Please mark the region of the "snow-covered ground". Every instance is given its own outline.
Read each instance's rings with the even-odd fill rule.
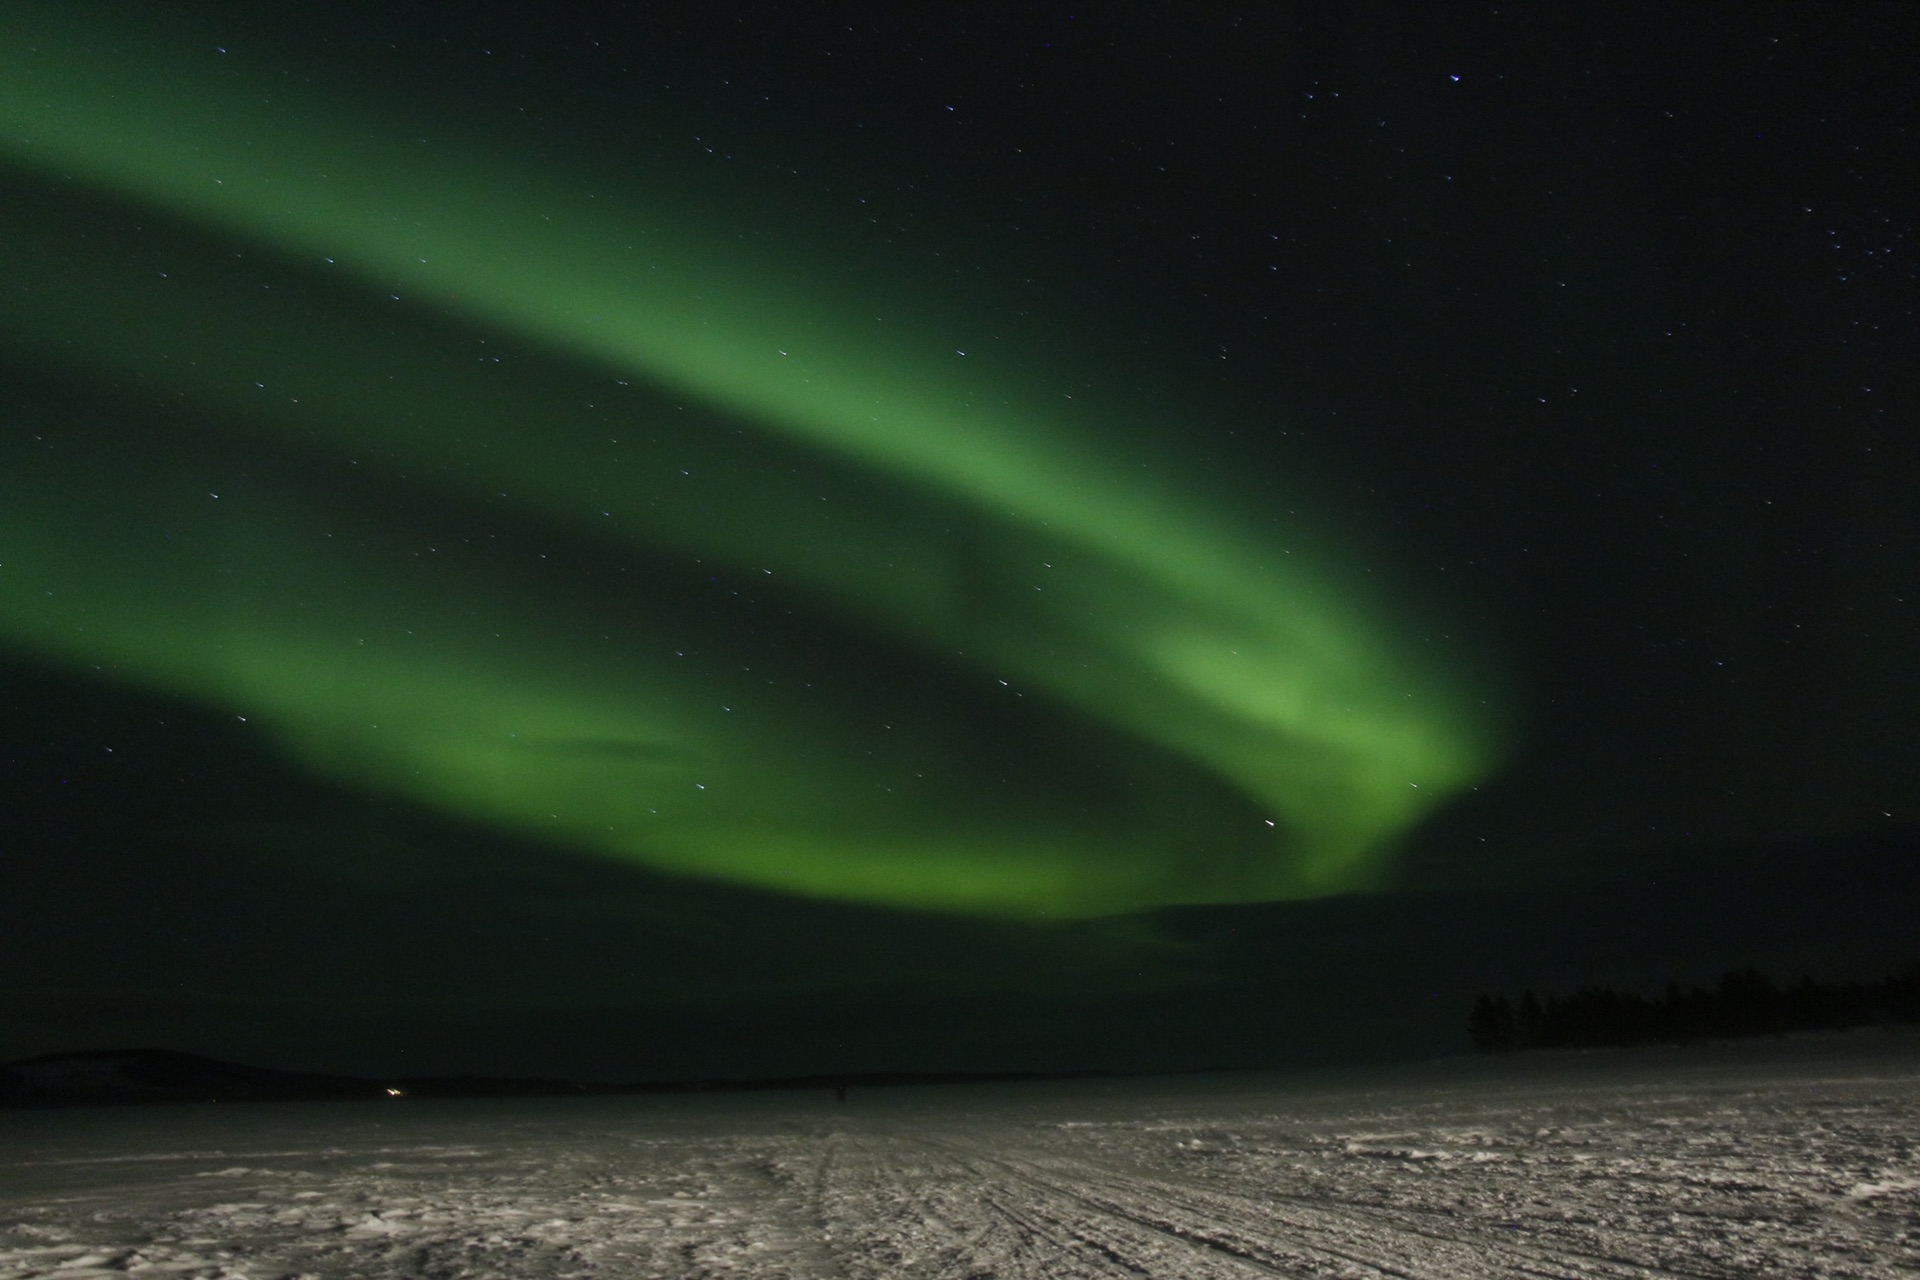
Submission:
[[[1180,1277],[1885,1277],[1920,1273],[1920,1062],[1913,1040],[1865,1034],[1792,1044],[1457,1061],[1337,1077],[1248,1076],[856,1092],[844,1106],[825,1093],[610,1099],[98,1109],[0,1116],[0,1277],[567,1277]]]

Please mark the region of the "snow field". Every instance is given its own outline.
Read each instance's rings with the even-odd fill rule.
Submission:
[[[1258,1077],[870,1091],[843,1105],[810,1095],[126,1109],[0,1116],[0,1280],[75,1280],[140,1275],[272,1280],[294,1277],[940,1278],[1545,1277],[1891,1277],[1920,1271],[1920,1062],[1689,1068],[1675,1056],[1610,1059],[1595,1069],[1418,1071],[1362,1085]]]

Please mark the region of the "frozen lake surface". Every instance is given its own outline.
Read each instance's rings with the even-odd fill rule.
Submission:
[[[856,1092],[844,1106],[824,1094],[135,1108],[0,1114],[0,1277],[655,1277],[1181,1277],[1887,1277],[1920,1272],[1920,1053],[1912,1036],[1864,1033],[1783,1043],[1451,1062],[1321,1077],[1257,1075]]]

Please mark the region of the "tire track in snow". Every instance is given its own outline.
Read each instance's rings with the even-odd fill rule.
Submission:
[[[1682,1270],[1553,1247],[1528,1247],[1476,1232],[1443,1232],[1410,1224],[1404,1216],[1361,1207],[1333,1210],[1291,1197],[1266,1198],[1246,1193],[1123,1174],[1109,1168],[1057,1157],[1045,1161],[976,1153],[974,1159],[1059,1194],[1074,1197],[1095,1210],[1253,1261],[1281,1274],[1331,1274],[1346,1265],[1364,1267],[1370,1275],[1424,1280],[1509,1274],[1572,1280],[1724,1280],[1729,1273]]]
[[[1034,1159],[972,1150],[949,1140],[933,1140],[961,1155],[986,1179],[995,1178],[1024,1185],[1043,1197],[1074,1203],[1103,1223],[1108,1234],[1119,1234],[1129,1227],[1143,1230],[1164,1241],[1176,1242],[1215,1260],[1226,1259],[1243,1275],[1390,1277],[1397,1280],[1450,1273],[1408,1270],[1399,1260],[1359,1247],[1344,1233],[1318,1224],[1311,1240],[1268,1238],[1248,1232],[1244,1221],[1234,1221],[1159,1187],[1141,1183],[1130,1185],[1112,1171],[1074,1162],[1070,1176],[1059,1161],[1038,1162]],[[1145,1274],[1186,1275],[1192,1272],[1183,1267]]]
[[[1184,1280],[1242,1280],[1273,1275],[1271,1269],[1224,1257],[1193,1241],[1179,1241],[1171,1259],[1165,1235],[1090,1208],[1074,1196],[983,1166],[967,1152],[924,1138],[893,1132],[873,1132],[858,1139],[859,1162],[849,1162],[857,1176],[838,1189],[840,1216],[856,1227],[858,1243],[842,1257],[850,1273],[863,1276],[992,1277],[999,1280],[1139,1280],[1143,1277],[1180,1277]]]

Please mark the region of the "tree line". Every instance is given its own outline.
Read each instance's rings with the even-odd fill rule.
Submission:
[[[1716,989],[1683,988],[1670,981],[1662,997],[1653,998],[1603,987],[1582,989],[1567,996],[1542,998],[1528,990],[1515,1003],[1504,996],[1480,995],[1467,1018],[1469,1038],[1477,1051],[1496,1052],[1536,1048],[1610,1047],[1782,1034],[1793,1031],[1840,1029],[1887,1022],[1920,1023],[1920,962],[1895,975],[1871,982],[1817,983],[1804,976],[1797,985],[1782,987],[1754,968],[1724,974]]]

